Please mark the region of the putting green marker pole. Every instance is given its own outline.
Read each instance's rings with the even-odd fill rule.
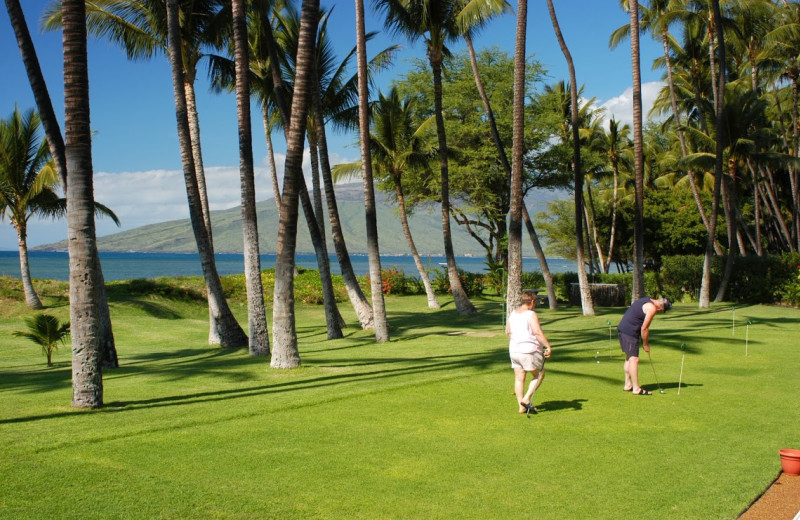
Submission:
[[[685,344],[682,343],[680,347],[682,352],[681,365],[679,377],[679,382],[677,395],[680,395],[683,368],[684,364],[685,350]]]
[[[610,319],[606,319],[609,330],[609,343],[612,343],[612,332],[611,321]]]
[[[732,336],[734,335],[735,331],[735,306],[733,306],[732,309]]]
[[[748,353],[748,349],[749,331],[749,326],[751,325],[751,321],[749,319],[746,324],[746,331],[745,354],[747,358]]]

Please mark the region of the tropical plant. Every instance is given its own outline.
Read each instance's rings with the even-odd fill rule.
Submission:
[[[27,228],[29,219],[34,216],[55,218],[66,214],[66,202],[54,191],[59,182],[54,165],[50,160],[50,153],[46,143],[39,134],[40,119],[37,113],[31,109],[22,114],[17,107],[7,119],[0,120],[0,221],[7,215],[17,233],[21,276],[27,306],[32,309],[40,309],[42,305],[31,280],[27,241]]]
[[[47,314],[37,314],[23,319],[28,327],[28,331],[13,331],[11,335],[28,339],[41,347],[43,354],[47,357],[47,366],[52,366],[52,355],[58,349],[58,345],[66,343],[70,333],[70,322],[61,323],[57,317]]]

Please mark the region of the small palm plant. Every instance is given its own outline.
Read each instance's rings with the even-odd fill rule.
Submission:
[[[13,336],[26,338],[41,346],[43,354],[47,356],[47,365],[52,367],[52,354],[57,348],[59,343],[64,343],[69,335],[70,331],[70,322],[61,323],[58,318],[47,314],[38,314],[24,319],[29,331],[12,331]]]

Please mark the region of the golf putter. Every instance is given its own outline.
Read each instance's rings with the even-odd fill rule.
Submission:
[[[659,390],[660,395],[665,393],[661,387],[657,377],[652,359],[649,350],[648,353],[648,358],[650,362],[650,364],[654,374],[654,377],[656,380]]]

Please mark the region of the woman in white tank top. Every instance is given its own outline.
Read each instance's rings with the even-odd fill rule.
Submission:
[[[540,385],[544,376],[544,359],[549,358],[551,354],[551,346],[540,326],[537,315],[533,310],[536,303],[536,294],[532,291],[523,291],[520,307],[509,314],[506,324],[506,332],[509,337],[509,353],[512,367],[515,373],[515,393],[518,401],[520,414],[537,413],[536,409],[532,404],[532,399],[535,391]],[[524,386],[527,373],[531,373],[532,379],[527,391],[523,394]]]

